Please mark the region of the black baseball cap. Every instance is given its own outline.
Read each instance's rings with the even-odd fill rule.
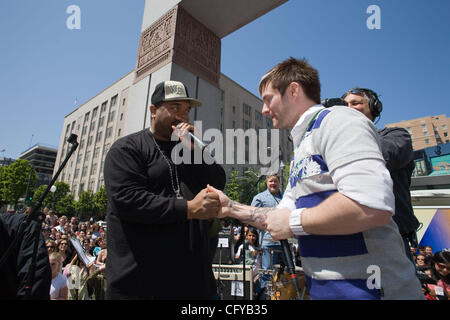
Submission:
[[[185,100],[190,102],[191,107],[199,107],[203,104],[200,101],[189,97],[187,87],[182,83],[178,81],[164,81],[158,84],[157,84],[153,94],[152,93],[151,102],[154,106],[155,105],[160,102],[166,101],[170,101]]]

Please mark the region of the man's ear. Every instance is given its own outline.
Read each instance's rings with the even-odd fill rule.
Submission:
[[[156,106],[152,104],[149,108],[150,108],[151,116],[153,119],[156,115],[157,106],[156,108]]]
[[[295,97],[299,96],[301,88],[300,84],[296,82],[291,82],[288,87],[288,92],[291,97],[297,98]]]

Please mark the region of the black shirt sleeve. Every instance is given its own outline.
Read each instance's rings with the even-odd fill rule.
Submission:
[[[410,134],[404,129],[395,127],[396,128],[385,128],[379,131],[381,146],[383,157],[386,162],[386,166],[389,171],[394,171],[402,168],[406,166],[414,159],[414,155],[412,147],[411,138]]]

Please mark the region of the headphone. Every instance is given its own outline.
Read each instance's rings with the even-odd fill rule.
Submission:
[[[382,112],[383,108],[382,102],[379,100],[378,96],[373,90],[365,88],[356,87],[352,89],[351,89],[341,97],[343,99],[350,93],[356,94],[365,93],[369,98],[369,102],[368,100],[370,110],[373,117],[375,119],[380,116],[381,112]]]

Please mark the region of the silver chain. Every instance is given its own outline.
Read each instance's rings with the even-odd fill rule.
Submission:
[[[156,147],[166,162],[169,168],[170,175],[172,187],[173,190],[176,195],[177,199],[181,199],[183,198],[180,193],[180,186],[177,173],[177,168],[175,164],[174,165],[175,171],[175,175],[177,187],[176,189],[173,182],[174,181],[173,177],[172,168],[169,161],[162,151],[161,150],[152,133],[151,135],[152,137]]]

